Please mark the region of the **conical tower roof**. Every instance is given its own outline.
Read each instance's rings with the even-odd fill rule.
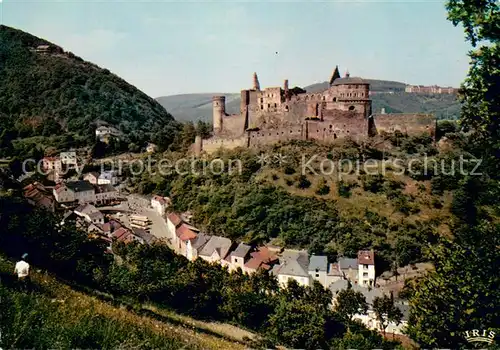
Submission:
[[[334,81],[338,78],[340,78],[340,75],[339,70],[337,65],[331,77],[329,84],[332,85]]]

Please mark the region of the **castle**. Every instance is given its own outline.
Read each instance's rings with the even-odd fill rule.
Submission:
[[[411,135],[426,133],[434,136],[436,120],[431,114],[373,114],[368,82],[358,77],[350,77],[348,72],[341,79],[337,65],[330,79],[328,89],[318,93],[309,93],[297,87],[290,89],[287,79],[282,87],[269,87],[261,90],[257,74],[253,75],[253,88],[241,91],[240,114],[228,115],[225,110],[225,96],[213,96],[213,137],[203,140],[197,136],[193,149],[197,155],[203,151],[210,153],[220,148],[250,147],[290,140],[305,140],[330,141],[339,138],[351,138],[357,141],[376,135],[382,132],[391,133],[398,131],[404,134]]]

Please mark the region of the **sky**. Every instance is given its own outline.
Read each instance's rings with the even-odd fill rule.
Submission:
[[[465,77],[468,67],[467,51],[471,49],[465,42],[462,28],[453,26],[446,18],[445,1],[294,1],[129,1],[84,1],[0,0],[0,19],[3,24],[25,31],[54,43],[81,57],[113,72],[152,97],[189,93],[218,92],[235,92],[251,87],[253,72],[257,72],[261,87],[281,86],[286,78],[291,86],[304,86],[328,80],[337,64],[342,75],[348,70],[351,76],[398,81],[412,84],[452,86],[457,87]]]

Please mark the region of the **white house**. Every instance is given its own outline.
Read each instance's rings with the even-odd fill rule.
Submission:
[[[245,264],[249,259],[249,254],[251,250],[251,246],[243,243],[240,243],[235,250],[228,254],[226,258],[221,261],[222,266],[228,266],[229,271],[234,271],[239,268],[243,271],[245,271]]]
[[[84,175],[83,180],[85,180],[91,183],[92,184],[97,185],[98,183],[99,174],[96,172],[91,172]]]
[[[159,214],[163,216],[165,212],[166,208],[167,209],[171,202],[169,198],[167,197],[163,197],[156,195],[151,199],[151,204],[152,208],[156,210]]]
[[[277,276],[280,287],[286,287],[289,281],[293,279],[300,285],[305,286],[310,286],[311,283],[308,271],[309,264],[309,260],[307,251],[285,250],[279,260],[280,264],[273,267],[272,271],[273,275]]]
[[[95,202],[95,190],[93,186],[87,181],[73,181],[59,184],[54,187],[53,192],[55,198],[57,202],[61,203],[65,203],[77,201],[82,204],[83,203],[91,203]]]
[[[112,186],[108,184],[106,185],[99,185],[95,186],[96,191],[95,192],[95,201],[100,203],[109,201],[114,200],[118,197],[118,195],[116,189]]]
[[[108,136],[113,136],[117,137],[121,135],[120,131],[113,127],[107,126],[101,126],[97,128],[95,132],[96,138],[102,141]]]
[[[99,176],[97,182],[98,185],[104,185],[108,184],[113,186],[117,184],[118,184],[118,179],[117,172],[115,171],[103,171]]]
[[[72,151],[68,152],[61,152],[60,155],[61,163],[69,168],[76,168],[78,164],[77,161],[77,159],[76,152]]]
[[[308,272],[312,280],[315,280],[322,284],[324,287],[328,287],[328,260],[326,256],[321,256],[311,255],[308,268]]]
[[[373,250],[363,250],[358,252],[358,281],[359,285],[368,287],[373,287],[375,284],[375,255]]]
[[[148,143],[147,148],[146,146],[146,151],[149,153],[153,153],[157,151],[158,146],[152,143]]]
[[[204,233],[199,233],[195,239],[188,240],[186,246],[186,258],[192,261],[196,260],[198,257],[200,252],[209,240],[210,240],[211,236]]]
[[[171,213],[169,214],[168,214],[166,222],[167,222],[167,229],[170,236],[172,240],[172,243],[175,247],[177,244],[176,228],[181,225],[183,221],[182,220],[180,216],[176,213]]]
[[[75,214],[82,217],[88,222],[94,224],[104,224],[104,217],[102,213],[92,205],[90,204],[82,204],[74,210]]]
[[[230,239],[222,237],[216,236],[212,236],[199,253],[199,257],[203,259],[208,262],[219,262],[227,256],[232,247],[232,243]]]

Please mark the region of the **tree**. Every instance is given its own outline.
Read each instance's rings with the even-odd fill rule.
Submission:
[[[499,155],[500,145],[500,94],[497,93],[500,89],[500,25],[500,3],[496,0],[451,0],[447,2],[448,18],[455,26],[461,24],[465,30],[466,40],[470,42],[475,49],[469,53],[471,64],[468,75],[461,87],[460,98],[462,104],[461,125],[475,130],[481,138],[485,151],[485,156],[489,155],[491,161],[496,161],[494,157]]]
[[[500,311],[498,307],[500,303],[500,277],[498,270],[500,263],[500,225],[484,222],[476,228],[469,228],[468,233],[469,237],[476,237],[476,244],[461,244],[460,237],[453,241],[447,241],[431,251],[431,257],[435,267],[435,271],[431,272],[413,285],[408,286],[410,293],[410,314],[407,334],[424,348],[458,348],[470,346],[464,338],[465,331],[473,329],[492,330],[500,334]],[[462,231],[461,236],[467,234]]]
[[[348,321],[352,321],[353,316],[356,314],[366,314],[368,309],[368,305],[366,299],[362,293],[358,291],[354,291],[351,287],[340,291],[337,296],[335,310],[343,320]]]
[[[380,324],[380,327],[384,334],[384,335],[389,322],[393,322],[399,324],[402,318],[402,314],[401,310],[394,305],[394,300],[392,296],[385,295],[381,297],[375,297],[373,303],[373,309],[378,320]]]

